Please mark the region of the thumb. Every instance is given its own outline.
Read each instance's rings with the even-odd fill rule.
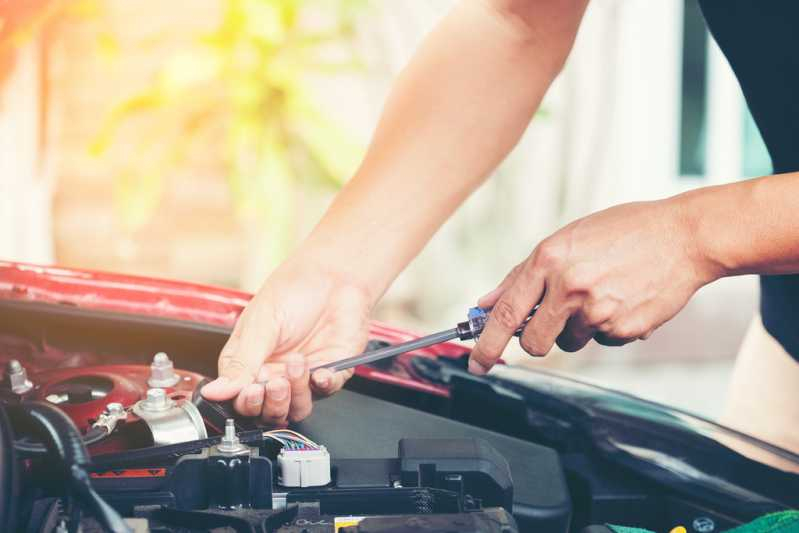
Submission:
[[[246,309],[239,319],[230,338],[220,353],[218,364],[218,377],[202,388],[202,394],[210,400],[219,401],[233,398],[246,386],[254,382],[258,372],[266,356],[274,351],[277,339],[277,331],[279,327],[276,321],[271,319],[257,321],[252,319],[252,315],[258,315],[264,313],[248,313]]]

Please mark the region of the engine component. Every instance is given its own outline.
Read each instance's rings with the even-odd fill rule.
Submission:
[[[112,433],[116,427],[117,423],[127,418],[127,412],[123,405],[117,402],[107,403],[106,410],[101,414],[93,425],[94,428],[105,428],[108,434]]]
[[[6,375],[7,383],[12,392],[19,395],[23,395],[33,389],[33,384],[28,378],[26,369],[18,360],[12,359],[7,363],[6,370]]]
[[[173,387],[180,381],[180,377],[176,373],[174,369],[173,363],[166,353],[162,352],[156,353],[150,366],[150,375],[146,383],[151,387],[162,388]]]
[[[331,473],[330,456],[325,447],[320,445],[319,449],[282,449],[277,458],[280,484],[286,487],[315,487],[327,485],[331,482]]]
[[[152,435],[153,443],[157,445],[163,445],[172,444],[207,438],[207,431],[201,415],[195,406],[185,398],[177,401],[170,398],[162,388],[152,388],[147,391],[145,398],[134,405],[132,411],[146,423]]]
[[[250,449],[246,446],[242,444],[236,433],[235,427],[233,419],[227,419],[225,425],[225,432],[219,444],[214,447],[218,454],[234,456],[249,453]]]
[[[156,460],[154,464],[127,469],[114,468],[97,470],[91,474],[95,485],[115,506],[132,512],[136,505],[167,505],[179,510],[217,509],[223,510],[246,509],[270,509],[272,505],[273,472],[271,461],[260,453],[259,448],[247,447],[243,452],[234,454],[218,450],[218,446],[204,448],[198,453],[182,455],[173,466],[165,466],[162,461]]]
[[[399,443],[399,452],[402,484],[406,486],[429,486],[467,492],[471,495],[482,499],[486,506],[501,506],[511,512],[513,501],[513,487],[510,470],[507,460],[494,448],[484,441],[476,439],[456,439],[402,439]]]
[[[86,468],[90,462],[90,457],[79,432],[72,420],[61,410],[47,402],[25,402],[7,408],[9,413],[19,426],[32,425],[43,439],[47,450],[61,469],[59,473],[71,498],[92,511],[100,520],[105,529],[117,533],[127,533],[131,531],[118,513],[102,499],[92,486]]]

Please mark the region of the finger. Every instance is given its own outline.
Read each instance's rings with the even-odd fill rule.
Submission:
[[[514,282],[519,271],[522,267],[522,265],[518,265],[511,270],[511,271],[496,288],[478,299],[477,305],[482,308],[488,308],[493,307],[501,296]]]
[[[469,371],[476,374],[485,374],[499,358],[510,339],[535,305],[540,300],[544,287],[544,279],[537,269],[528,267],[519,271],[512,286],[505,291],[494,306],[490,314],[485,327],[477,343],[472,351],[469,362]]]
[[[218,369],[222,360],[231,357],[238,352],[240,341],[242,326],[246,309],[239,317],[230,336],[221,350],[218,362]],[[239,391],[231,391],[227,380],[222,380],[218,378],[205,385],[201,391],[202,395],[213,400],[223,400],[228,399]]]
[[[256,382],[259,383],[264,384],[271,379],[278,377],[286,377],[286,366],[284,362],[274,362],[270,361],[261,365],[256,377]]]
[[[334,371],[324,368],[314,370],[311,376],[311,384],[314,390],[317,394],[326,395],[330,394],[333,384]]]
[[[220,355],[218,365],[219,377],[203,388],[203,395],[212,400],[223,400],[231,398],[235,395],[245,386],[253,382],[266,355],[274,351],[277,335],[277,323],[270,305],[255,305],[253,301],[240,318],[233,334]]]
[[[615,347],[622,346],[631,342],[637,338],[618,337],[604,332],[598,332],[594,334],[594,338],[599,344],[610,347]]]
[[[548,291],[536,312],[527,324],[520,339],[520,346],[529,354],[535,356],[544,356],[550,351],[556,340],[563,330],[570,314],[570,310],[558,291]]]
[[[305,418],[311,413],[312,407],[312,398],[309,380],[309,372],[307,364],[304,357],[300,354],[292,354],[285,359],[286,367],[286,372],[290,387],[290,398],[291,396],[288,418],[291,422],[296,422]]]
[[[269,380],[265,385],[265,398],[261,415],[262,420],[269,425],[282,427],[286,425],[289,410],[290,400],[290,386],[288,380],[282,377],[278,377]]]
[[[255,416],[259,415],[262,409],[264,394],[264,388],[262,384],[253,383],[244,387],[234,402],[234,407],[237,412],[244,416]]]
[[[312,375],[312,384],[313,392],[321,396],[327,396],[336,392],[342,388],[346,381],[350,379],[354,373],[354,369],[349,369],[337,372],[333,372],[328,369],[316,369]]]
[[[582,313],[577,313],[568,319],[563,330],[557,338],[556,341],[559,347],[567,352],[575,352],[583,348],[593,337],[596,331],[595,329],[588,325]]]

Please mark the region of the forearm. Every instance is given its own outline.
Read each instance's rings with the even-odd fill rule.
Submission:
[[[376,298],[419,251],[437,229],[508,153],[522,134],[569,51],[584,7],[584,1],[490,2],[467,0],[455,8],[424,42],[411,62],[400,75],[387,101],[367,155],[355,176],[339,194],[302,249],[353,271]]]
[[[745,274],[776,274],[799,273],[799,172],[764,177],[721,186],[699,189],[674,198],[681,203],[701,256],[715,271],[717,276]]]

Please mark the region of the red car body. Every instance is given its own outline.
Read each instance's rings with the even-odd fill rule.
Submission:
[[[91,310],[166,318],[232,329],[237,319],[252,295],[241,291],[192,283],[60,267],[0,261],[0,299],[54,304]],[[367,367],[360,367],[355,370],[358,375],[374,381],[393,384],[440,396],[449,395],[446,388],[414,379],[409,374],[401,375]],[[371,326],[371,338],[392,343],[402,342],[415,338],[414,334],[374,321]],[[429,348],[415,351],[414,355],[453,357],[463,355],[465,348],[454,343],[445,343]]]

